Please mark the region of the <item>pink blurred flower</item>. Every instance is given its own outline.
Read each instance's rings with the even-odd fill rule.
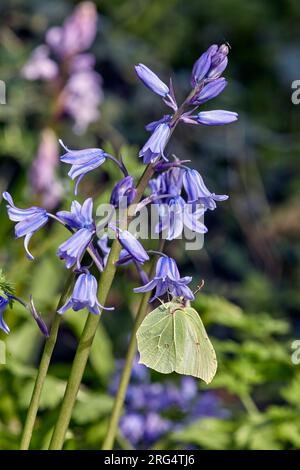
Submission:
[[[49,210],[53,209],[59,202],[62,191],[61,185],[59,183],[56,179],[55,172],[59,159],[57,139],[56,135],[52,129],[46,128],[42,132],[36,158],[32,165],[29,176],[33,192],[41,197],[43,207]]]
[[[88,49],[91,45],[95,38],[97,29],[97,12],[95,6],[92,2],[82,2],[77,7],[72,15],[68,18],[67,18],[62,27],[53,27],[48,30],[46,37],[46,42],[57,55],[61,57],[68,57]]]
[[[25,65],[22,70],[22,75],[28,80],[35,80],[39,79],[46,80],[51,80],[57,77],[59,72],[58,66],[49,56],[49,48],[45,45],[41,45],[34,50],[29,61]]]

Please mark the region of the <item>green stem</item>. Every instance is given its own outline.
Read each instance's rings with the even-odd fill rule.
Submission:
[[[58,450],[63,447],[65,436],[71,419],[73,408],[75,404],[77,395],[84,372],[98,324],[101,316],[97,316],[89,314],[78,345],[64,396],[58,418],[55,426],[50,444],[49,449],[54,450]],[[111,285],[115,276],[116,268],[115,264],[118,259],[121,248],[119,243],[116,239],[113,244],[104,270],[101,275],[98,290],[98,299],[101,304],[105,305]],[[142,196],[150,178],[153,176],[154,172],[152,165],[148,165],[143,174],[138,184],[136,197],[134,203],[138,203]]]
[[[48,339],[46,340],[36,379],[27,414],[20,445],[20,450],[28,450],[29,448],[32,435],[37,414],[41,395],[51,358],[57,338],[58,331],[61,320],[61,315],[55,313],[54,319],[51,327],[51,331]],[[57,310],[65,303],[69,292],[74,280],[73,271],[67,280],[57,306]]]
[[[106,436],[102,446],[102,450],[112,450],[113,448],[115,439],[118,432],[118,425],[122,410],[126,394],[127,389],[130,379],[135,356],[137,350],[136,335],[138,329],[143,320],[146,315],[148,307],[148,303],[151,293],[152,292],[148,292],[143,295],[135,320],[125,360],[125,365],[122,372],[111,416],[109,422]],[[154,258],[149,274],[149,278],[153,277],[155,270],[155,260]],[[164,239],[160,244],[159,251],[163,251]]]

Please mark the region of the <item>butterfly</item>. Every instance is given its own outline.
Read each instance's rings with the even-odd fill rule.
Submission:
[[[217,361],[215,351],[207,335],[205,328],[197,311],[179,299],[172,299],[172,302],[164,303],[148,314],[141,324],[137,332],[137,341],[140,358],[139,362],[161,373],[167,374],[174,371],[180,374],[190,375],[201,379],[208,383],[212,381],[217,369]]]

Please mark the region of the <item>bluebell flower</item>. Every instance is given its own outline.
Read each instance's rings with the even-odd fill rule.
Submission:
[[[143,160],[145,164],[153,163],[160,156],[164,156],[164,150],[168,141],[171,132],[170,127],[167,123],[162,123],[157,126],[148,140],[140,151],[139,153],[139,157],[143,157]]]
[[[227,57],[229,50],[228,46],[226,44],[222,44],[220,47],[213,45],[209,47],[207,51],[203,53],[200,57],[195,63],[193,67],[191,81],[192,86],[195,87],[204,79],[211,80],[219,78],[222,74],[226,67],[228,63],[228,59]]]
[[[197,123],[204,125],[212,126],[223,125],[234,122],[238,119],[238,113],[224,110],[214,110],[210,111],[207,111],[199,112],[194,118]]]
[[[72,180],[78,179],[75,186],[75,195],[77,195],[78,189],[79,184],[82,179],[84,175],[100,166],[105,162],[106,158],[106,153],[102,149],[98,148],[92,148],[80,150],[71,150],[66,147],[60,139],[61,146],[62,145],[66,151],[66,153],[60,157],[61,161],[72,165],[70,170],[68,174]]]
[[[26,209],[21,209],[16,207],[11,196],[8,192],[4,192],[3,197],[8,203],[7,207],[8,215],[11,221],[18,222],[15,227],[15,234],[16,238],[25,237],[24,241],[24,245],[28,259],[33,260],[34,258],[30,252],[29,253],[28,245],[33,233],[46,224],[48,220],[48,215],[46,210],[42,208],[33,206],[33,207]]]
[[[172,117],[172,116],[168,114],[169,115],[164,115],[161,119],[151,122],[146,125],[145,129],[150,132],[153,132],[159,124],[168,123],[171,121]]]
[[[159,220],[155,228],[155,232],[158,233],[164,232],[165,239],[171,241],[181,236],[184,226],[193,232],[203,234],[207,232],[207,228],[201,221],[197,220],[204,215],[205,209],[202,205],[198,205],[186,203],[184,199],[180,196],[175,196],[168,199],[167,203],[158,203],[157,206]]]
[[[228,199],[228,195],[216,195],[215,193],[211,193],[206,186],[201,175],[200,176],[199,172],[193,169],[185,171],[183,178],[183,183],[189,202],[197,202],[203,205],[207,209],[214,210],[216,207],[216,201],[223,201]]]
[[[129,255],[136,261],[141,264],[149,260],[149,256],[139,241],[128,231],[117,228],[116,231],[119,242]]]
[[[193,96],[189,103],[189,104],[196,105],[200,105],[216,97],[224,90],[227,85],[227,80],[223,77],[222,77],[210,82],[209,82],[204,86],[200,90],[200,91]]]
[[[87,271],[87,272],[80,274],[76,282],[72,293],[70,297],[62,307],[58,311],[59,314],[64,314],[67,310],[71,308],[75,311],[78,311],[87,308],[89,312],[97,315],[100,314],[102,309],[113,310],[113,308],[107,308],[102,306],[99,302],[97,296],[97,287],[98,289],[96,278]]]
[[[95,225],[92,214],[93,210],[93,202],[92,198],[87,198],[82,205],[77,201],[73,201],[71,205],[71,211],[60,211],[56,214],[59,219],[65,224],[69,227],[73,229],[78,229],[85,228],[94,231],[95,229]]]
[[[188,276],[181,278],[176,264],[175,260],[166,256],[163,256],[158,259],[156,266],[156,273],[154,277],[150,282],[143,286],[133,289],[135,293],[143,293],[151,291],[156,287],[155,295],[150,299],[150,303],[156,298],[160,297],[168,292],[173,296],[178,297],[183,297],[188,300],[194,300],[194,295],[187,285],[192,281],[192,277]]]
[[[154,178],[149,181],[149,185],[151,189],[153,195],[161,196],[165,195],[167,199],[159,199],[159,201],[163,202],[167,201],[171,197],[180,195],[181,191],[184,171],[181,167],[173,167]]]
[[[68,240],[61,244],[58,249],[57,254],[59,258],[65,261],[65,265],[68,269],[72,267],[77,262],[77,268],[80,269],[81,258],[86,250],[93,237],[94,233],[88,229],[82,228],[73,234]]]
[[[9,328],[5,322],[3,316],[6,309],[9,303],[9,299],[2,296],[0,296],[0,329],[1,329],[7,334],[11,333]]]
[[[155,93],[163,97],[166,97],[169,93],[170,91],[168,86],[163,82],[161,80],[158,76],[147,67],[143,64],[140,64],[134,67],[138,76],[144,84],[144,85]]]
[[[134,184],[134,180],[132,176],[126,176],[117,183],[114,187],[111,194],[110,203],[115,207],[123,206],[126,207],[132,203],[135,197],[136,193]]]

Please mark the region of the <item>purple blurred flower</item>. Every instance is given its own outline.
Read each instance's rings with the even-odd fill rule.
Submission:
[[[168,95],[170,91],[168,87],[165,83],[161,81],[159,77],[147,67],[143,64],[139,64],[139,65],[134,67],[138,76],[144,84],[144,85],[155,93],[163,97],[165,97]]]
[[[100,116],[99,105],[102,101],[103,95],[101,86],[102,82],[102,78],[98,73],[88,67],[87,69],[78,70],[71,75],[64,89],[63,89],[61,97],[64,104],[64,110],[75,120],[74,131],[78,134],[83,134],[90,123],[97,121]]]
[[[202,204],[207,209],[214,210],[216,207],[216,201],[223,201],[228,199],[228,195],[216,195],[215,193],[211,193],[205,185],[202,177],[199,172],[193,169],[185,171],[183,178],[183,183],[189,202],[197,202]]]
[[[160,382],[150,382],[150,369],[139,363],[136,355],[133,365],[130,382],[126,392],[125,405],[125,413],[120,422],[120,429],[123,434],[135,448],[140,449],[147,448],[170,431],[182,430],[184,426],[202,417],[210,416],[225,419],[229,417],[229,411],[223,408],[220,400],[213,391],[203,392],[198,391],[198,381],[192,377],[184,376],[177,382],[167,380]],[[110,388],[110,392],[115,396],[124,364],[124,360],[118,360]]]
[[[59,246],[57,253],[59,258],[65,261],[65,265],[68,269],[72,267],[77,262],[77,268],[80,269],[81,263],[81,259],[84,253],[87,248],[93,237],[93,232],[85,228],[82,228],[72,235],[69,239]]]
[[[109,310],[113,310],[113,308],[107,308],[102,306],[99,302],[97,298],[97,287],[98,289],[96,278],[88,272],[79,275],[78,279],[77,279],[72,293],[70,297],[67,301],[58,311],[59,314],[64,314],[66,310],[72,308],[75,312],[86,308],[92,313],[98,315],[100,314],[102,309]]]
[[[115,207],[120,207],[118,206],[126,207],[132,203],[135,197],[136,193],[134,184],[134,180],[132,176],[126,176],[117,183],[114,187],[111,194],[110,203]]]
[[[187,285],[191,282],[192,278],[188,276],[181,279],[175,260],[166,256],[163,256],[158,259],[156,266],[156,273],[154,277],[150,282],[143,286],[133,289],[135,293],[142,293],[151,291],[156,287],[155,295],[150,300],[150,302],[159,297],[160,297],[168,292],[173,296],[179,297],[181,296],[188,300],[194,300],[194,295]]]
[[[164,150],[169,138],[171,130],[169,124],[163,123],[157,126],[148,140],[140,151],[139,153],[139,157],[143,157],[143,162],[146,164],[153,163],[160,156],[164,156]]]
[[[38,149],[37,155],[32,165],[30,172],[30,182],[34,192],[42,197],[43,206],[49,210],[53,209],[58,204],[63,189],[56,179],[55,172],[59,159],[57,142],[57,138],[52,129],[47,128],[42,131],[41,140]]]
[[[33,206],[33,207],[26,209],[21,209],[16,207],[11,196],[8,192],[4,192],[3,197],[8,203],[7,207],[8,215],[11,221],[18,222],[15,227],[15,234],[16,238],[25,237],[24,241],[24,245],[28,259],[33,260],[34,258],[30,252],[29,253],[28,245],[33,233],[46,224],[48,220],[48,215],[45,209],[38,207]]]
[[[0,296],[0,329],[1,329],[7,334],[11,333],[9,328],[5,322],[3,316],[6,309],[9,303],[9,299],[5,298],[2,296]]]
[[[53,27],[48,30],[46,38],[47,43],[59,57],[68,57],[78,53],[87,49],[90,47],[95,38],[97,29],[97,12],[95,6],[92,2],[82,2],[77,7],[72,15],[68,18],[67,18],[62,27]]]
[[[25,65],[22,70],[22,75],[28,80],[37,80],[39,79],[49,81],[47,80],[52,80],[57,77],[59,73],[59,69],[57,64],[49,56],[50,51],[48,47],[44,45],[41,45],[34,50],[29,60]]]
[[[172,427],[171,421],[165,418],[161,417],[158,413],[151,412],[146,415],[145,424],[145,433],[144,438],[148,445],[152,444],[156,441],[163,435],[167,433]]]
[[[60,211],[56,213],[57,217],[63,221],[63,223],[74,229],[79,229],[84,228],[89,230],[93,232],[95,231],[95,225],[92,214],[93,210],[93,202],[92,198],[87,198],[82,205],[77,201],[73,201],[71,205],[71,211]]]
[[[120,429],[125,438],[129,440],[133,445],[137,445],[142,439],[144,435],[145,423],[144,417],[137,413],[130,413],[121,417],[120,422]]]
[[[78,186],[85,174],[97,168],[103,164],[106,160],[106,156],[105,152],[101,149],[97,148],[93,148],[81,150],[71,150],[66,147],[60,139],[61,146],[62,145],[66,151],[66,153],[60,157],[61,161],[72,165],[70,170],[69,170],[68,174],[72,180],[78,178],[76,183],[75,190],[75,195],[77,195],[78,190]]]
[[[196,105],[200,105],[217,96],[224,90],[228,83],[226,79],[222,77],[215,80],[206,84],[199,92],[194,95],[190,101],[190,104]]]

